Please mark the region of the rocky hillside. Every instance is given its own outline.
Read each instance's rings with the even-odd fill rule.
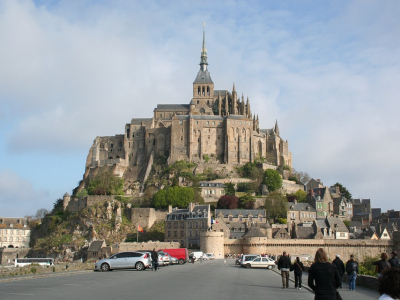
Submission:
[[[98,203],[73,214],[68,212],[57,212],[44,218],[42,223],[32,230],[32,255],[39,256],[50,256],[62,260],[73,260],[85,258],[85,254],[88,247],[93,240],[105,240],[107,245],[111,245],[126,241],[136,241],[137,229],[135,225],[131,223],[128,213],[129,203],[116,201],[113,205],[120,208],[120,213],[108,210],[108,202]],[[164,223],[156,223],[153,227],[139,234],[139,241],[156,240],[164,241]]]

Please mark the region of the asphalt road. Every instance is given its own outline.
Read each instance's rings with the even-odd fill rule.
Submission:
[[[287,299],[310,300],[314,299],[314,295],[308,289],[296,290],[292,281],[289,289],[282,289],[281,276],[274,271],[263,269],[250,269],[235,267],[233,259],[224,264],[224,260],[214,260],[201,263],[167,266],[156,272],[149,270],[142,271],[130,270],[118,270],[110,272],[90,272],[75,274],[69,274],[65,276],[53,276],[38,278],[25,278],[14,281],[0,281],[0,300],[27,299],[31,300],[62,299],[94,299],[103,300],[118,299],[122,300],[141,299],[147,300],[158,299],[168,300],[185,299],[198,300],[209,299],[228,300],[259,299],[278,300]],[[355,293],[344,289],[341,293],[344,299],[361,300],[378,299],[379,295],[376,291],[359,288]],[[307,282],[307,276],[302,281]]]

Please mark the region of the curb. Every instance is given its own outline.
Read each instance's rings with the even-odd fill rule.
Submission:
[[[80,271],[61,272],[57,273],[50,273],[34,275],[28,275],[24,276],[24,275],[21,276],[7,277],[0,279],[0,283],[3,282],[17,281],[31,279],[39,278],[43,278],[59,276],[66,276],[72,274],[76,274],[93,272],[93,270],[82,270]]]

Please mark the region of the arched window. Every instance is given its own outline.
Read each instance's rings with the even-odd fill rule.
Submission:
[[[202,88],[198,87],[198,95],[201,95],[201,89]]]

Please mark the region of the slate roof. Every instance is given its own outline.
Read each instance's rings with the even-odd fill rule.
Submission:
[[[313,239],[315,235],[315,232],[313,227],[311,226],[305,226],[307,227],[302,226],[298,226],[296,230],[297,235],[297,239]]]
[[[328,224],[324,221],[326,220],[324,219],[319,218],[315,220],[316,224],[321,228],[328,228]]]
[[[223,119],[223,117],[218,115],[192,115],[189,117],[195,120],[217,120],[222,121]]]
[[[227,90],[214,90],[214,95],[218,96],[219,93],[222,97],[223,96],[227,94],[231,95],[229,94],[231,93]]]
[[[153,118],[133,118],[135,119],[131,119],[131,124],[136,124],[140,125],[142,122],[146,123],[150,123],[151,125],[152,119]]]
[[[257,227],[254,226],[252,227],[248,230],[249,231],[242,236],[246,237],[266,237],[266,235]]]
[[[189,209],[177,209],[168,214],[167,215],[166,219],[169,220],[185,220],[189,218],[207,218],[209,217],[208,212],[208,205],[195,205],[192,212],[189,211]]]
[[[288,210],[293,211],[305,211],[316,212],[316,209],[309,204],[307,203],[300,203],[288,202]]]
[[[198,73],[194,82],[195,83],[213,83],[212,78],[211,80],[210,72],[207,70],[204,71],[200,69]]]
[[[90,245],[88,249],[88,251],[100,251],[104,242],[103,240],[98,240],[100,241],[93,241]]]
[[[340,218],[332,217],[328,217],[327,216],[326,221],[331,229],[336,231],[337,232],[348,232],[348,230],[344,223],[343,222]]]
[[[208,182],[200,182],[200,187],[215,187],[224,188],[226,187],[224,183]]]
[[[246,218],[250,214],[255,217],[255,216],[259,216],[261,214],[264,218],[266,215],[265,210],[254,210],[236,209],[216,209],[215,212],[215,216],[218,216],[220,212],[221,213],[224,215],[224,218],[228,218],[231,213],[234,218],[238,217],[241,213],[242,216]]]
[[[155,107],[155,111],[172,111],[170,110],[177,111],[189,111],[190,107],[190,105],[184,104],[158,104],[157,107],[156,109]]]

